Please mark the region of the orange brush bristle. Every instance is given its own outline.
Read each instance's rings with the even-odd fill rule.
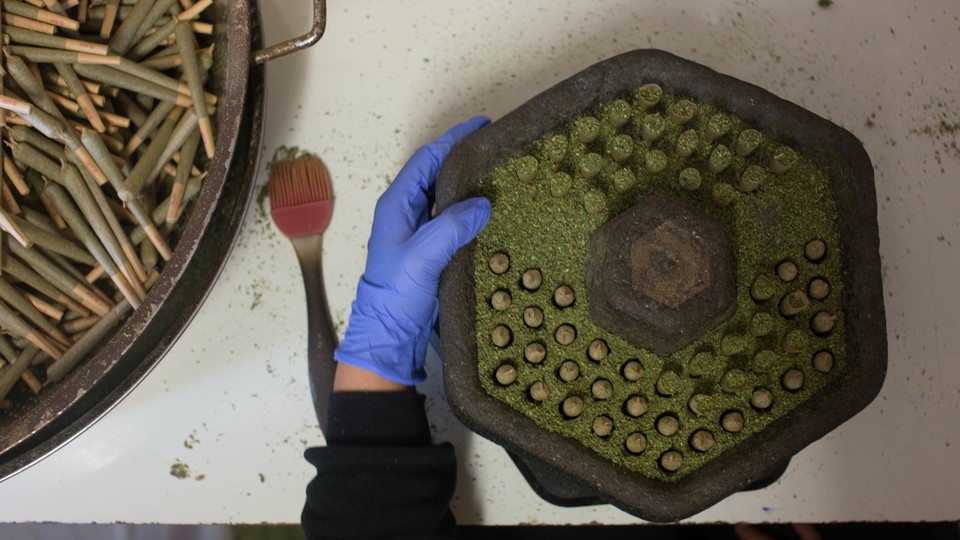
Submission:
[[[283,234],[289,238],[296,238],[316,234],[322,234],[330,223],[333,200],[330,178],[328,170],[320,159],[310,154],[295,159],[277,162],[271,167],[269,189],[271,212],[272,219]]]

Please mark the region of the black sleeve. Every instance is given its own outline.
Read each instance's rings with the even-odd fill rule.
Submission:
[[[307,449],[305,458],[316,467],[317,475],[307,486],[306,501],[301,517],[302,527],[308,539],[372,538],[407,538],[426,539],[455,537],[455,521],[449,509],[456,478],[456,461],[452,445],[446,444],[432,445],[422,395],[411,392],[333,393],[330,404],[327,447]]]

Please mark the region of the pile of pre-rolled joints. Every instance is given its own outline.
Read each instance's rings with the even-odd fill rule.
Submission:
[[[17,406],[9,395],[22,381],[33,393],[60,380],[141,302],[157,276],[160,265],[171,256],[171,232],[191,198],[198,192],[204,173],[196,166],[213,155],[214,137],[211,120],[217,98],[203,89],[213,62],[212,47],[201,48],[196,37],[212,33],[212,26],[198,19],[213,0],[0,0],[3,45],[0,107],[2,190],[0,213],[0,410]]]

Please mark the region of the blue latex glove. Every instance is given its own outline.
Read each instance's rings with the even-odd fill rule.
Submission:
[[[473,198],[453,204],[434,219],[429,219],[427,191],[434,183],[443,162],[452,148],[466,137],[489,123],[486,117],[477,117],[454,127],[434,142],[417,150],[379,200],[376,206],[365,271],[359,282],[345,336],[335,353],[336,360],[368,370],[390,380],[406,385],[414,385],[427,378],[423,367],[430,331],[437,319],[439,310],[438,289],[441,273],[457,250],[476,237],[490,219],[491,204],[486,198]]]

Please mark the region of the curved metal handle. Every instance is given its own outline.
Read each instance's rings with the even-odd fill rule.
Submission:
[[[296,52],[311,46],[320,40],[325,30],[326,20],[326,4],[325,0],[314,0],[313,11],[313,21],[312,26],[309,32],[296,38],[282,42],[273,46],[255,51],[252,56],[252,61],[255,66],[271,60]]]

